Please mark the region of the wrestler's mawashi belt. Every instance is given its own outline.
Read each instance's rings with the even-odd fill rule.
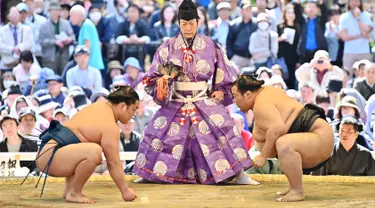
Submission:
[[[42,143],[39,149],[37,157],[35,161],[37,160],[44,154],[51,149],[54,148],[51,157],[42,172],[46,175],[45,176],[40,197],[43,195],[47,177],[54,156],[57,150],[62,147],[67,145],[72,144],[80,143],[80,141],[74,133],[67,128],[61,125],[58,121],[52,120],[48,129],[46,129],[40,136],[41,141],[42,139]],[[41,151],[46,144],[56,144],[51,147],[50,147],[42,154],[40,154]],[[39,178],[35,187],[36,189],[42,176],[42,173]],[[29,172],[21,184],[22,185],[25,181],[29,175],[31,171],[29,171]],[[58,143],[47,143],[52,139],[56,141]]]

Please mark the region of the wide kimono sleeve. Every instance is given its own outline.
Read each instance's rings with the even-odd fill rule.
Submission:
[[[158,79],[162,77],[163,76],[159,73],[158,68],[159,66],[165,64],[166,58],[164,53],[166,49],[167,50],[168,50],[169,40],[167,40],[158,48],[154,56],[154,58],[150,68],[146,74],[145,75],[142,82],[145,87],[145,89],[146,93],[153,97],[153,99],[155,102],[163,107],[167,104],[170,96],[162,100],[157,99],[157,92],[156,83]],[[171,95],[171,85],[173,82],[173,80],[169,80],[169,91],[168,95]]]
[[[216,52],[216,59],[215,68],[216,72],[214,72],[215,78],[212,79],[216,81],[215,82],[211,87],[212,87],[211,92],[217,91],[221,90],[224,94],[224,98],[221,103],[225,106],[227,106],[233,103],[233,96],[231,92],[231,89],[238,74],[236,70],[232,65],[227,56],[225,52],[219,45],[215,44]]]

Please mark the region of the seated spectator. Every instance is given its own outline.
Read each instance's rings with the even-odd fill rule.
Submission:
[[[39,75],[41,71],[40,66],[34,63],[34,59],[32,53],[29,51],[22,51],[20,55],[20,63],[14,68],[13,69],[13,74],[15,75],[16,79],[20,86],[22,90],[27,87],[30,77],[34,76],[39,77]]]
[[[310,63],[306,63],[301,66],[296,70],[295,75],[298,82],[303,82],[307,81],[312,83],[315,89],[320,90],[326,90],[330,81],[333,80],[343,80],[344,76],[343,70],[336,66],[331,65],[329,57],[328,52],[321,50],[315,53],[314,57]]]
[[[38,97],[39,102],[40,100],[40,105],[38,111],[39,114],[44,118],[51,122],[53,118],[53,113],[55,110],[55,109],[59,107],[59,103],[54,102],[52,99],[51,95],[47,94],[45,94],[40,97]]]
[[[241,135],[243,139],[246,149],[246,151],[249,151],[255,143],[255,141],[252,134],[248,131],[244,129],[244,121],[245,121],[243,116],[235,113],[231,115],[231,116],[234,121],[237,128],[240,133],[241,131]]]
[[[363,60],[355,62],[353,65],[354,76],[355,76],[354,80],[352,84],[352,86],[355,86],[357,82],[361,81],[366,78],[366,73],[365,69],[366,69],[368,65],[371,65],[371,62],[365,59],[363,59]]]
[[[139,144],[142,139],[142,135],[134,130],[136,125],[135,121],[132,118],[127,124],[123,124],[120,122],[118,122],[118,123],[120,130],[120,143],[121,141],[120,150],[122,152],[134,152],[138,151]],[[132,162],[130,161],[126,161],[126,163]]]
[[[136,125],[135,126],[134,131],[135,131],[143,135],[145,129],[149,122],[153,116],[154,115],[154,111],[152,109],[148,108],[147,103],[148,100],[145,99],[144,93],[137,92],[139,96],[140,103],[138,108],[134,116],[134,121]]]
[[[93,93],[90,98],[91,103],[94,103],[98,101],[108,101],[107,98],[108,95],[110,94],[108,90],[104,88],[102,88],[99,92]]]
[[[88,65],[89,61],[89,52],[86,46],[82,45],[83,46],[77,46],[76,48],[74,57],[78,65],[70,69],[67,73],[67,86],[69,89],[73,86],[79,86],[83,88],[86,88],[92,91],[98,91],[103,87],[102,82],[102,78],[100,73],[98,69],[92,68],[92,67]]]
[[[112,81],[115,76],[124,74],[125,72],[123,66],[124,65],[121,65],[119,61],[115,60],[108,62],[108,70],[107,74],[109,77],[111,81]],[[112,83],[108,83],[108,87],[110,84]]]
[[[129,57],[125,62],[124,64],[124,68],[126,72],[126,73],[124,76],[125,82],[126,80],[127,85],[134,87],[135,87],[142,82],[144,75],[144,73],[140,71],[143,71],[139,62],[136,58],[132,57]]]
[[[2,76],[1,77],[1,82],[0,86],[1,84],[0,91],[3,92],[5,90],[9,89],[9,88],[12,84],[16,84],[17,83],[15,75],[11,72],[4,72]]]
[[[277,56],[278,48],[278,34],[274,31],[270,30],[270,21],[268,15],[265,13],[260,13],[257,18],[257,24],[258,28],[255,32],[251,34],[250,38],[249,51],[252,55],[255,64],[255,68],[258,69],[259,67],[266,66],[269,59]]]
[[[36,126],[36,114],[34,110],[29,107],[26,107],[21,109],[18,117],[19,125],[19,134],[23,137],[34,141],[38,143],[38,145],[42,142],[39,138],[40,133],[41,135],[41,130],[39,130]]]
[[[60,123],[64,123],[65,121],[69,120],[69,116],[65,109],[64,108],[60,108],[56,110],[55,110],[53,114],[53,119],[59,121]]]
[[[299,86],[300,98],[301,98],[300,102],[303,104],[314,103],[315,99],[315,90],[313,86],[310,82],[302,82],[298,84],[300,85]]]
[[[351,116],[355,117],[358,121],[360,125],[364,125],[360,119],[360,115],[359,110],[355,97],[349,96],[345,96],[341,101],[337,109],[337,111],[335,117],[336,118],[331,124],[333,128],[335,133],[338,133],[338,126],[341,122],[344,117],[347,116]],[[363,130],[361,127],[362,131],[359,131],[359,135],[357,139],[357,143],[363,146],[368,149],[372,150],[371,139]]]
[[[342,99],[348,95],[354,97],[355,97],[356,101],[356,105],[357,105],[360,111],[360,116],[361,120],[365,122],[367,119],[367,115],[365,111],[366,103],[366,101],[362,95],[356,90],[352,88],[342,88],[340,91],[339,95],[340,101],[340,103]]]
[[[60,104],[60,106],[64,106],[63,105],[65,98],[64,94],[62,93],[61,88],[63,87],[63,83],[62,79],[59,75],[55,75],[48,78],[47,78],[46,82],[48,86],[48,92],[51,96],[52,97],[52,101]]]
[[[344,117],[339,127],[339,137],[340,141],[336,142],[333,150],[333,154],[324,166],[319,170],[314,172],[315,175],[336,175],[359,176],[375,176],[375,162],[371,152],[367,149],[355,142],[358,137],[360,129],[360,125],[357,119],[351,116],[347,116],[349,117]]]
[[[27,96],[27,97],[31,102],[35,108],[38,108],[40,105],[40,103],[36,96]]]
[[[329,122],[333,121],[334,113],[334,111],[335,110],[331,109],[331,103],[330,98],[327,92],[328,91],[322,91],[318,93],[315,98],[315,104],[324,109],[327,121]]]
[[[261,67],[257,69],[256,74],[258,75],[258,79],[265,80],[263,81],[269,80],[272,76],[273,75],[272,70],[266,67]]]
[[[362,81],[358,81],[354,86],[355,89],[367,100],[369,99],[371,95],[375,94],[375,63],[370,63],[372,64],[366,65],[365,69],[366,77]]]
[[[31,140],[25,138],[18,134],[18,123],[17,119],[9,116],[6,116],[2,118],[0,122],[0,126],[5,138],[5,140],[0,143],[0,152],[33,152],[37,153],[38,149],[37,143]],[[21,167],[26,167],[30,169],[33,172],[36,168],[35,162],[25,161],[21,161],[20,163]]]
[[[18,84],[14,84],[10,86],[8,90],[7,90],[5,95],[3,95],[3,99],[5,99],[4,105],[1,107],[1,111],[3,114],[3,110],[7,115],[10,113],[11,108],[14,104],[14,103],[18,97],[22,96],[22,93],[20,88]],[[17,115],[18,114],[13,114],[13,117],[16,117]]]

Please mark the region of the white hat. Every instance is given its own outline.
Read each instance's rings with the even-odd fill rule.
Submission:
[[[39,113],[42,113],[48,110],[53,109],[54,109],[60,105],[59,103],[52,101],[52,99],[51,95],[47,94],[39,97],[38,98],[38,99],[40,103],[39,109]]]
[[[222,2],[218,4],[216,8],[217,8],[217,12],[218,11],[222,9],[226,9],[230,10],[231,8],[231,6],[229,2]]]

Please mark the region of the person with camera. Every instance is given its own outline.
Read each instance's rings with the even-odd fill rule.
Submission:
[[[326,90],[328,87],[331,80],[343,80],[345,74],[343,70],[337,66],[331,64],[328,52],[323,50],[318,50],[314,55],[314,57],[310,63],[306,63],[301,66],[296,70],[295,75],[298,82],[311,82],[315,89],[320,91],[321,90]]]

